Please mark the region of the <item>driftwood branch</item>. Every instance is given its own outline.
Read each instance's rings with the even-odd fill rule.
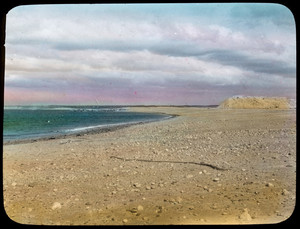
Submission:
[[[210,168],[223,171],[227,170],[228,169],[221,168],[214,165],[213,165],[206,163],[200,162],[182,161],[174,161],[156,160],[138,159],[125,158],[114,156],[110,156],[110,158],[113,158],[125,161],[135,161],[148,162],[165,163],[171,163],[188,164],[192,164],[204,166],[210,167]]]

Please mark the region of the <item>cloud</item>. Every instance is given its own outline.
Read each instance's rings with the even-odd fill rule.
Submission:
[[[258,57],[243,54],[236,51],[226,50],[212,50],[198,57],[201,59],[204,59],[208,61],[211,60],[219,63],[225,65],[235,66],[245,70],[259,73],[276,74],[281,75],[285,77],[290,77],[295,78],[296,70],[295,66],[289,64],[283,61],[278,60],[269,58],[268,59],[256,58]]]
[[[205,103],[205,99],[216,102],[220,97],[246,90],[249,95],[258,92],[268,94],[285,92],[290,96],[295,95],[296,63],[296,44],[293,18],[286,8],[271,4],[256,5],[234,4],[219,5],[215,4],[187,4],[158,6],[154,4],[134,5],[69,6],[34,6],[18,7],[9,12],[7,19],[6,62],[6,75],[5,84],[8,91],[13,88],[32,90],[43,90],[48,93],[66,93],[70,98],[74,95],[74,100],[84,102],[76,97],[72,90],[83,93],[85,99],[90,101],[101,96],[103,100],[128,103],[132,101],[137,103],[161,101],[179,103]],[[251,25],[251,21],[257,17],[259,23]],[[139,93],[133,94],[138,89]]]

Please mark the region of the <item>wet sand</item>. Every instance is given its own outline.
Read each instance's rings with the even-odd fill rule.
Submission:
[[[8,216],[16,222],[27,224],[91,225],[154,224],[241,224],[274,223],[287,219],[293,212],[295,203],[296,169],[296,109],[284,110],[255,110],[181,107],[134,107],[130,110],[145,112],[156,112],[179,115],[172,119],[121,128],[106,132],[83,134],[79,136],[66,136],[61,138],[3,145],[3,174],[4,206]]]

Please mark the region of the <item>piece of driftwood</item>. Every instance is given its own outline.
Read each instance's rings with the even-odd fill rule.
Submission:
[[[229,170],[227,169],[226,169],[218,167],[217,166],[202,162],[182,161],[175,161],[157,160],[139,159],[125,158],[114,156],[110,156],[110,158],[113,158],[125,161],[138,161],[145,162],[168,163],[172,163],[189,164],[193,164],[198,165],[205,166],[209,167],[213,169],[224,171]]]

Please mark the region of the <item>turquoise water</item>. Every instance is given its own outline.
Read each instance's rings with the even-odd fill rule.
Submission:
[[[170,116],[159,114],[129,112],[125,107],[107,106],[45,106],[41,107],[25,106],[20,106],[16,107],[4,107],[3,138],[4,141],[29,139],[37,139],[43,137],[47,137],[75,133],[93,129],[126,124],[130,123],[134,123],[154,121],[165,118],[169,118]]]

